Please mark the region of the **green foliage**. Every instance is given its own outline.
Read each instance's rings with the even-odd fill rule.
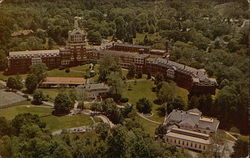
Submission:
[[[25,81],[25,87],[27,88],[27,92],[31,94],[32,93],[35,91],[38,85],[38,79],[36,75],[32,74],[31,74],[29,75],[28,75]]]
[[[163,82],[161,85],[161,86],[157,94],[158,100],[163,103],[166,102],[171,102],[176,98],[177,94],[177,88],[175,83],[173,82],[167,83],[169,82]]]
[[[31,66],[30,68],[30,72],[37,77],[38,83],[40,83],[43,79],[47,77],[47,69],[48,69],[46,65],[43,63],[41,64],[36,64]]]
[[[135,65],[134,64],[130,64],[127,75],[127,77],[126,75],[127,79],[131,79],[135,77],[136,69]]]
[[[106,56],[100,60],[99,63],[100,65],[98,69],[99,71],[99,80],[102,81],[107,81],[107,77],[112,73],[110,72],[117,72],[121,74],[122,74],[121,69],[121,68],[118,61],[114,57],[108,56]]]
[[[40,121],[39,117],[37,116],[39,115],[33,115],[29,113],[24,113],[26,114],[20,114],[18,115],[11,121],[12,131],[14,135],[18,135],[21,134],[22,128],[25,126],[32,125],[36,125],[40,127],[41,128],[45,128],[46,124]]]
[[[100,33],[97,31],[89,31],[88,34],[88,38],[89,42],[93,43],[94,44],[100,45],[101,43],[102,38]]]
[[[32,103],[36,105],[40,105],[43,103],[41,102],[45,100],[45,97],[42,91],[38,90],[36,91],[35,92],[33,96],[33,100]]]
[[[73,99],[69,96],[71,95],[65,92],[61,92],[63,93],[60,93],[56,96],[54,104],[55,106],[55,113],[58,114],[68,114],[73,107],[73,105],[75,101],[76,100],[71,100]]]
[[[107,81],[109,86],[111,87],[110,91],[113,96],[115,100],[120,100],[121,96],[122,96],[123,90],[125,86],[124,82],[121,77],[120,73],[116,72],[112,72],[108,77]]]
[[[152,109],[152,103],[148,100],[145,98],[141,98],[143,99],[138,99],[140,100],[136,103],[136,107],[139,112],[143,113],[147,114],[145,113],[150,113]]]
[[[248,155],[248,146],[249,142],[239,139],[237,140],[236,141],[236,142],[233,147],[234,152],[229,156],[232,158],[243,157],[247,157]]]

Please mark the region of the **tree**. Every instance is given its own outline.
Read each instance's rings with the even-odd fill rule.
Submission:
[[[229,156],[232,158],[247,157],[248,155],[248,143],[250,143],[241,139],[237,139],[233,147],[234,151],[233,149],[234,152]]]
[[[9,124],[5,118],[4,117],[0,117],[0,125],[1,123],[0,130],[0,137],[6,135],[10,135],[11,133],[11,129]]]
[[[118,108],[116,104],[113,100],[114,99],[108,98],[110,99],[107,99],[103,102],[101,103],[102,109],[102,110],[105,114],[113,123],[118,124],[116,123],[121,123],[123,121],[123,117],[121,112],[119,108]]]
[[[29,75],[28,75],[25,81],[25,87],[27,88],[27,92],[31,94],[32,93],[36,90],[38,83],[38,79],[36,75],[32,74],[31,74]]]
[[[53,152],[52,157],[55,158],[72,158],[73,157],[70,151],[67,147],[63,145],[59,145]]]
[[[6,84],[7,84],[7,87],[12,89],[16,89],[16,79],[13,77],[9,77]]]
[[[22,78],[18,75],[17,75],[15,79],[16,79],[16,89],[19,90],[20,90],[24,87]]]
[[[37,92],[36,90],[33,96],[33,100],[32,103],[36,105],[38,105],[42,104],[42,102],[45,98],[44,94],[43,93],[43,92],[38,90]]]
[[[88,32],[88,40],[94,44],[100,45],[102,40],[101,34],[97,31],[94,31],[92,30]]]
[[[134,64],[130,64],[128,69],[127,78],[130,79],[134,78],[136,73],[136,68]]]
[[[14,77],[16,78],[13,77],[9,77],[7,81],[7,87],[12,88],[10,89],[14,89],[21,90],[23,87],[22,78],[19,76]]]
[[[125,88],[124,82],[121,77],[121,75],[117,72],[112,72],[108,77],[108,81],[107,79],[108,84],[111,88],[111,90],[110,91],[113,96],[115,100],[119,100],[121,97],[123,92],[124,86]]]
[[[164,102],[169,102],[173,101],[177,94],[177,92],[176,88],[177,88],[175,83],[173,82],[167,83],[169,82],[163,82],[161,87],[158,93],[157,92],[157,96],[160,102],[161,100],[162,104]]]
[[[42,129],[46,127],[46,124],[42,122],[40,121],[42,120],[40,120],[38,115],[34,115],[29,113],[25,113],[23,114],[19,114],[11,121],[11,125],[13,128],[13,134],[18,136],[20,133],[23,126],[28,125],[36,125],[40,128]]]
[[[144,98],[140,99],[139,100],[136,104],[136,107],[139,112],[144,113],[150,113],[152,109],[152,104],[148,99]]]
[[[117,38],[121,40],[124,39],[125,39],[126,35],[126,26],[127,28],[126,24],[127,25],[122,16],[120,16],[115,19],[116,28],[116,32],[115,34]]]
[[[43,63],[41,64],[35,64],[30,67],[30,72],[36,76],[37,78],[38,83],[40,83],[40,81],[42,81],[45,77],[46,79],[47,73],[47,69],[48,69],[46,65]]]
[[[0,50],[0,71],[3,71],[7,68],[8,64],[7,56],[4,54],[5,53]]]
[[[54,104],[55,104],[55,113],[58,114],[68,114],[73,107],[74,102],[67,93],[63,92],[64,93],[60,93],[56,96]]]
[[[98,71],[99,69],[99,80],[102,81],[107,81],[107,78],[111,72],[117,72],[121,75],[122,75],[121,68],[121,66],[119,64],[118,59],[115,58],[111,56],[106,56],[100,60],[99,63],[100,65]]]

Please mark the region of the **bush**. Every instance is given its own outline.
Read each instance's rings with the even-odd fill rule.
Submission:
[[[129,102],[127,101],[130,99],[126,98],[121,98],[120,102],[121,101],[123,103]]]
[[[137,79],[142,78],[142,74],[143,73],[139,72],[136,74],[136,77]]]
[[[36,105],[41,105],[43,100],[44,100],[45,97],[42,91],[36,91],[34,94],[32,103]]]
[[[145,98],[140,99],[136,104],[136,107],[139,112],[146,114],[146,113],[150,113],[152,110],[152,103],[148,100]]]
[[[66,73],[69,73],[70,71],[69,67],[68,69],[67,67],[65,70]]]

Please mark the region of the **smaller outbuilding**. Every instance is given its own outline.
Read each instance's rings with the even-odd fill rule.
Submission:
[[[83,85],[76,87],[79,89],[83,89],[86,93],[86,97],[89,99],[106,98],[107,97],[110,90],[110,87],[107,85],[103,83],[99,83],[97,84],[89,84]]]
[[[46,77],[40,85],[40,87],[46,88],[57,87],[76,87],[80,85],[84,85],[86,83],[86,79],[81,77]]]

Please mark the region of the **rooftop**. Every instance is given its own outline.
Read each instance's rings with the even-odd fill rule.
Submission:
[[[44,84],[56,84],[71,85],[81,85],[85,84],[86,80],[84,78],[80,77],[48,77],[41,83]]]
[[[160,65],[163,67],[169,68],[173,68],[177,71],[187,74],[191,75],[194,81],[197,82],[210,82],[216,84],[216,80],[214,79],[209,78],[204,69],[198,69],[181,64],[167,59],[159,58],[149,58],[147,59],[148,63],[150,63]]]
[[[166,136],[177,138],[190,141],[204,144],[210,144],[210,139],[208,138],[209,139],[205,139],[189,135],[183,135],[185,134],[176,133],[171,131],[167,133]],[[193,132],[191,131],[186,130],[187,134],[189,132]]]
[[[97,84],[88,84],[81,86],[77,87],[80,88],[82,88],[87,90],[88,91],[103,90],[108,90],[111,88],[109,86],[103,83],[99,83]]]
[[[35,55],[39,55],[37,56],[42,55],[57,55],[59,54],[59,50],[57,49],[55,50],[36,50],[28,51],[30,50],[22,51],[15,51],[9,52],[9,56],[12,57],[26,56]]]
[[[177,110],[173,110],[167,117],[164,123],[164,124],[168,124],[169,123],[174,122],[182,126],[193,128],[195,129],[196,128],[208,129],[215,132],[218,128],[220,122],[216,118],[206,117],[202,116],[202,113],[197,109],[192,109],[188,111]]]
[[[118,43],[114,44],[116,46],[129,47],[141,49],[148,49],[152,48],[149,46],[135,45],[129,44]]]
[[[100,51],[96,51],[100,54],[106,55],[117,56],[121,56],[130,57],[134,57],[143,59],[149,57],[149,55],[147,54],[142,54],[127,52],[122,51],[108,50],[98,50]]]

